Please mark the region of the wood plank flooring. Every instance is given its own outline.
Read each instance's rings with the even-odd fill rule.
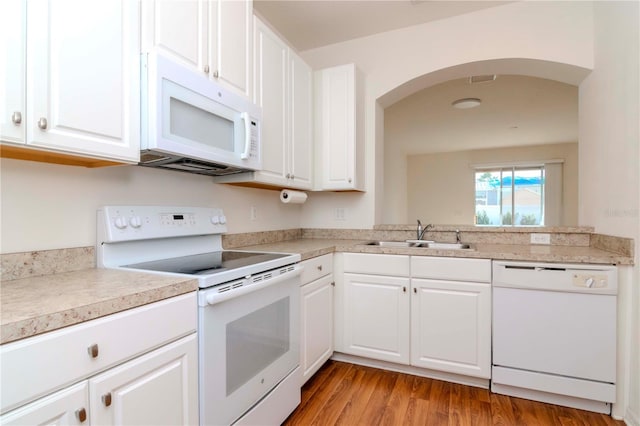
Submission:
[[[356,425],[374,426],[379,425],[444,425],[448,426],[477,425],[578,426],[625,425],[610,416],[495,394],[488,390],[340,362],[330,360],[303,386],[301,403],[285,422],[285,426],[303,425],[307,426]]]

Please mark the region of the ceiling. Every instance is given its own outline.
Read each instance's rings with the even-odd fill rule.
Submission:
[[[254,0],[253,9],[281,33],[297,51],[302,51],[348,40],[446,18],[508,3],[505,1],[466,1],[448,0],[442,1],[420,0],[361,0],[357,1],[345,0]]]
[[[525,76],[499,75],[495,81],[475,84],[469,84],[468,78],[452,80],[430,87],[405,98],[385,110],[385,146],[409,154],[466,150],[473,149],[574,142],[578,141],[578,87],[551,80]],[[462,110],[451,107],[451,103],[457,99],[470,97],[482,99],[481,105],[475,108]]]

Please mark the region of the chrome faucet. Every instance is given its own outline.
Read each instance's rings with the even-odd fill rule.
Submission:
[[[424,235],[428,230],[433,228],[432,224],[425,225],[427,226],[423,228],[421,221],[418,218],[417,223],[417,240],[422,240],[422,239]]]

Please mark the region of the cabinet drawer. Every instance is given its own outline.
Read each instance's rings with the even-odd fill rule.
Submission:
[[[412,256],[411,261],[411,273],[412,277],[438,279],[458,281],[491,282],[491,261],[487,259],[472,259]]]
[[[383,275],[409,277],[409,256],[400,255],[372,254],[344,253],[344,271],[349,272],[376,275]]]
[[[11,392],[2,392],[0,396],[0,412],[4,413],[25,403],[117,364],[196,330],[197,320],[196,292],[176,297],[40,335],[7,344],[0,347],[0,357],[3,361],[0,365],[0,389],[11,389]],[[91,347],[97,348],[92,355]]]
[[[333,272],[333,254],[327,254],[325,255],[306,260],[300,263],[303,268],[301,275],[301,285],[304,285]]]

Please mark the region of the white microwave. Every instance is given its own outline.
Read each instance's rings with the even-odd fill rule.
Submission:
[[[141,55],[141,151],[139,165],[214,176],[225,175],[261,169],[261,108],[244,98],[229,91],[202,75],[156,53],[146,53]]]

